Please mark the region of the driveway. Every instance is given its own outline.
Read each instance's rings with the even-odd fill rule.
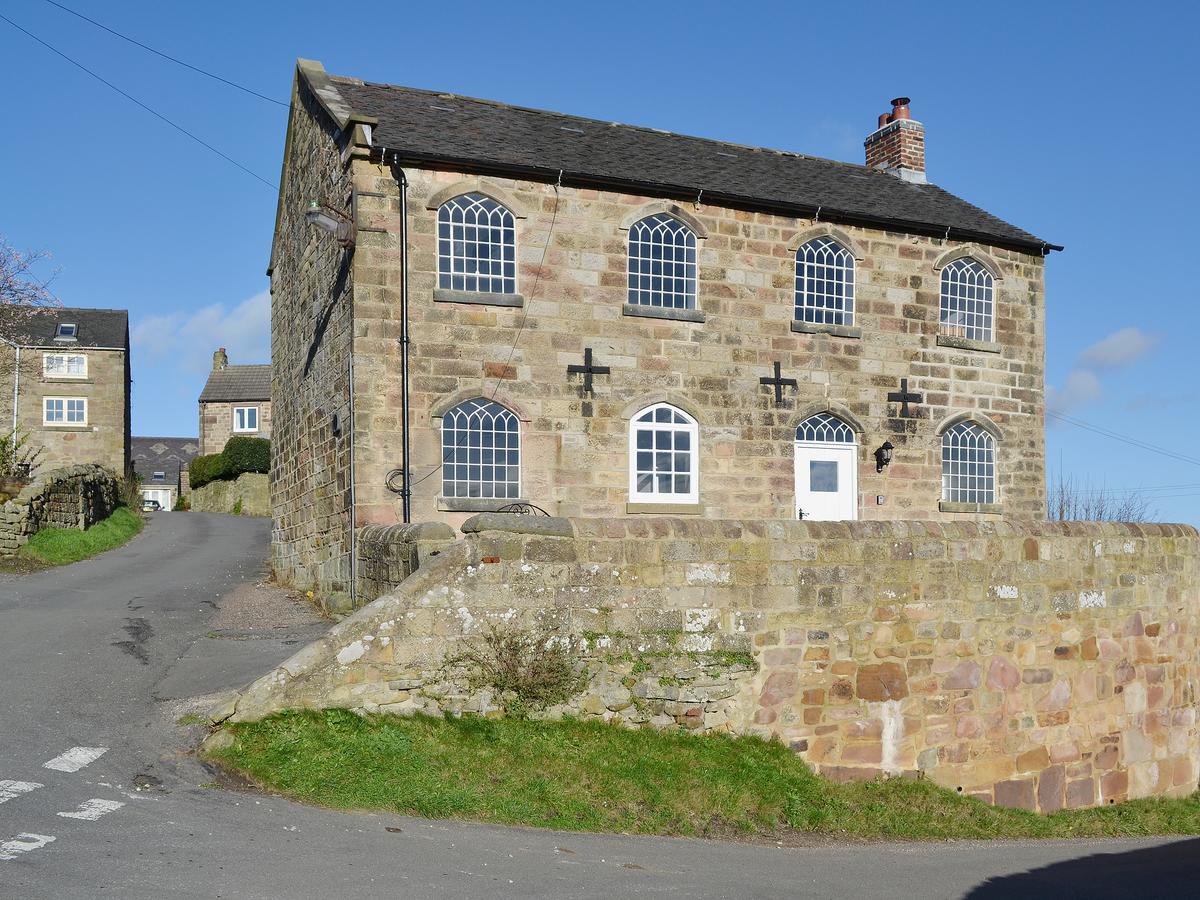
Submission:
[[[270,524],[262,519],[174,513],[156,515],[143,535],[121,550],[73,566],[0,581],[0,898],[176,898],[447,897],[594,898],[607,897],[1055,897],[1168,897],[1194,894],[1200,840],[838,845],[804,849],[622,836],[565,834],[306,808],[275,797],[222,790],[189,752],[200,729],[174,724],[192,696],[238,686],[283,658],[324,627],[294,614],[281,629],[238,612],[239,596],[264,577]]]

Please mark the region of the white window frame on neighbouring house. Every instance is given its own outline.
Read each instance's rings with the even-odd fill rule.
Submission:
[[[694,418],[682,410],[668,403],[656,403],[637,412],[629,420],[629,502],[691,504],[699,504],[699,426]],[[686,490],[680,490],[679,476],[687,476],[685,482]]]
[[[506,206],[485,194],[471,192],[449,199],[439,207],[437,214],[438,244],[438,288],[444,290],[472,293],[516,294],[516,232],[514,215]]]
[[[258,406],[237,406],[232,409],[232,432],[237,433],[253,433],[260,431],[260,412]],[[249,413],[253,413],[253,426],[248,424],[250,417]]]
[[[82,379],[88,376],[88,363],[86,354],[77,353],[43,352],[43,373],[44,377]]]
[[[464,401],[443,414],[441,432],[442,454],[442,497],[448,499],[485,500],[519,500],[521,495],[521,450],[520,420],[511,410],[495,401],[480,397]]]
[[[65,427],[86,426],[88,422],[88,403],[87,398],[64,397],[46,397],[43,401],[43,425],[50,427]]]

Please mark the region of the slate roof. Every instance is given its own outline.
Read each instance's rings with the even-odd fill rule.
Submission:
[[[179,481],[179,474],[197,454],[199,449],[198,439],[193,437],[132,437],[131,442],[131,456],[135,472],[142,477],[144,486],[151,487],[156,485],[177,486]],[[164,471],[164,479],[155,481],[152,474],[157,471]]]
[[[811,218],[819,207],[822,218],[862,225],[889,226],[902,231],[950,236],[1037,251],[1062,250],[932,184],[916,184],[866,166],[561,114],[437,92],[330,76],[330,82],[355,115],[375,117],[372,145],[396,152],[401,162],[409,164],[441,163],[469,170],[556,179],[561,169],[564,180],[691,199],[702,193],[709,201]]]
[[[221,369],[212,371],[199,398],[200,402],[269,401],[271,397],[271,366],[267,364],[254,364],[250,365],[228,365]]]
[[[0,334],[11,341],[27,347],[126,348],[128,336],[128,314],[127,310],[61,307],[40,307],[32,309],[20,309],[6,310],[0,321]],[[59,323],[77,325],[76,341],[55,340],[56,328]]]

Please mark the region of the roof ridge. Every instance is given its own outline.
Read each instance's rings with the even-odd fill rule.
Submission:
[[[845,167],[871,174],[887,174],[861,164],[784,149],[743,143],[664,129],[560,112],[541,108],[514,104],[467,95],[436,91],[431,89],[367,81],[346,76],[330,75],[331,80],[348,84],[425,94],[437,99],[446,99],[470,102],[492,107],[551,116],[572,121],[591,123],[608,128],[614,127],[730,147],[749,152],[768,153],[796,157],[822,163]]]

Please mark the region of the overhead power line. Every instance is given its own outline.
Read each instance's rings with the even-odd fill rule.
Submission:
[[[1125,435],[1104,428],[1063,414],[1047,411],[1047,416],[1082,429],[1098,434],[1123,443],[1179,461],[1200,466],[1200,459],[1192,457]]]
[[[158,50],[107,26],[54,0],[44,0],[49,4],[86,22],[112,35],[128,42],[146,51],[183,67],[263,100],[287,108],[289,104],[266,95]]]
[[[22,33],[63,59],[80,69],[95,79],[195,142],[274,190],[278,189],[277,185],[264,178],[185,128],[149,106],[103,77],[5,16],[0,13],[0,18]]]

